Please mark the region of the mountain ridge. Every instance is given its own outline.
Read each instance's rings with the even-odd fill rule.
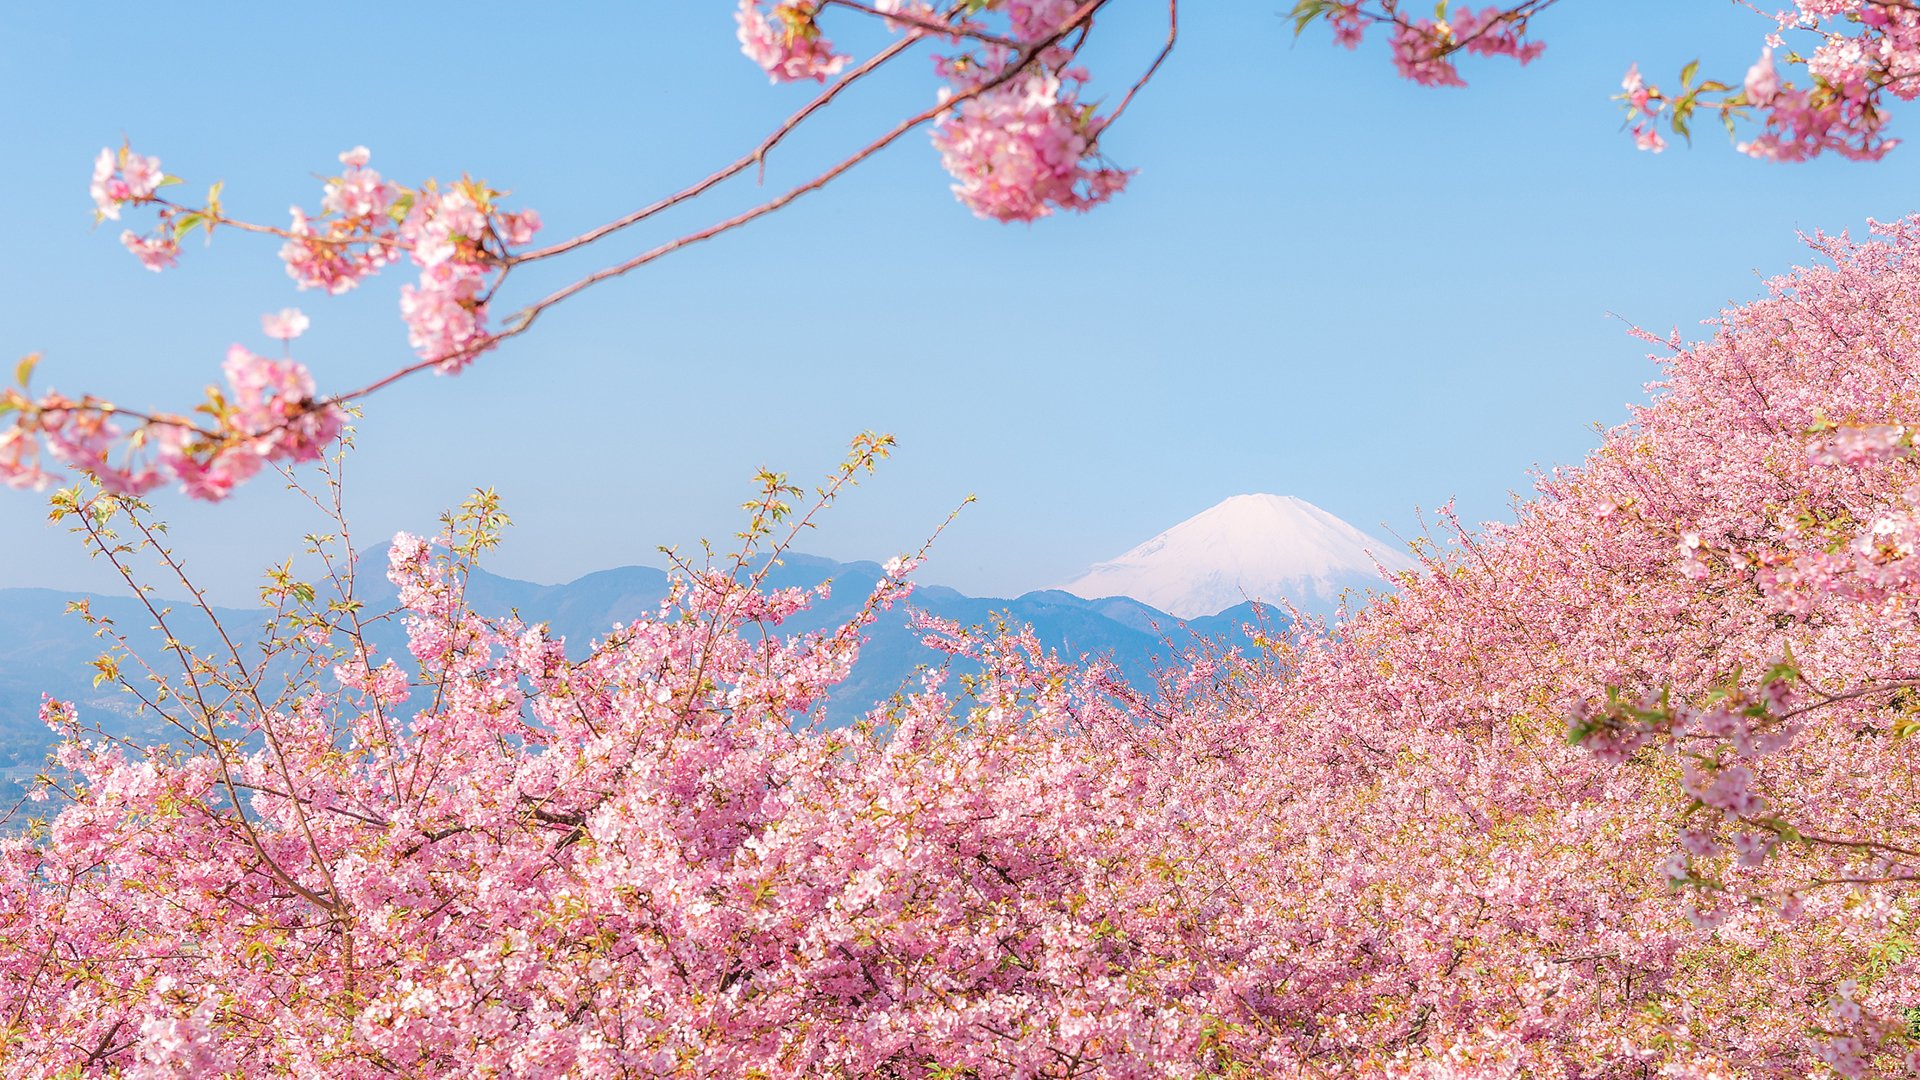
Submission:
[[[162,741],[169,733],[157,716],[139,713],[135,699],[110,683],[95,687],[92,661],[105,647],[87,623],[66,611],[70,601],[86,600],[95,614],[110,618],[149,659],[162,659],[161,640],[142,601],[134,597],[36,588],[0,589],[0,779],[30,776],[53,742],[37,718],[42,693],[77,703],[84,723],[98,721],[112,733],[143,742]],[[1069,657],[1104,656],[1138,686],[1152,678],[1158,664],[1201,642],[1248,647],[1241,625],[1260,621],[1252,606],[1187,622],[1126,597],[1090,600],[1055,590],[1036,590],[1011,598],[968,596],[946,586],[917,586],[904,607],[973,627],[1002,616],[1014,626],[1031,624],[1043,645]],[[484,616],[501,617],[515,611],[528,623],[546,623],[576,659],[615,625],[655,615],[668,587],[667,571],[634,565],[594,571],[562,584],[542,585],[475,569],[467,584],[466,601]],[[913,682],[920,667],[940,664],[947,657],[926,647],[899,606],[868,628],[859,664],[828,701],[840,722],[849,722]],[[874,561],[845,562],[795,552],[768,571],[766,588],[810,587],[832,579],[832,592],[781,628],[790,634],[837,627],[857,611],[884,570]],[[356,597],[374,614],[397,603],[397,590],[385,578],[385,544],[365,551],[357,558]],[[187,604],[174,602],[169,625],[187,645],[210,652],[222,644],[206,619]],[[410,661],[399,620],[374,620],[368,643],[407,666]],[[266,621],[265,609],[215,608],[222,622],[235,633],[253,636]]]

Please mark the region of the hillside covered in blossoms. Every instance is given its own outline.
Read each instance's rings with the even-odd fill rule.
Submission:
[[[1771,283],[1772,297],[1725,314],[1710,340],[1671,344],[1664,383],[1582,466],[1547,477],[1512,526],[1442,535],[1402,587],[1330,636],[1308,625],[1230,653],[1193,653],[1149,686],[1044,654],[1030,635],[924,621],[929,656],[974,657],[978,677],[941,675],[845,727],[823,710],[873,618],[910,594],[913,560],[890,563],[864,606],[838,631],[783,636],[810,594],[761,588],[750,561],[683,577],[671,615],[628,623],[577,664],[538,628],[474,617],[462,604],[463,565],[492,535],[486,508],[454,518],[444,541],[400,536],[385,568],[407,610],[410,660],[356,661],[353,619],[295,589],[285,600],[312,683],[153,754],[78,738],[60,753],[76,784],[39,840],[8,840],[3,919],[13,939],[67,943],[4,954],[15,1059],[55,1072],[119,1041],[142,1069],[438,1073],[483,1058],[514,1074],[842,1074],[1550,1076],[1890,1074],[1911,1058],[1906,1012],[1920,997],[1909,955],[1915,662],[1911,311],[1920,310],[1920,220],[1863,241],[1821,240],[1822,263]],[[252,693],[227,670],[210,687]]]

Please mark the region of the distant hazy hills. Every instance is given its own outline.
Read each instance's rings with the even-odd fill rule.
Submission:
[[[87,624],[65,610],[70,600],[87,599],[94,614],[110,617],[162,671],[161,642],[143,605],[131,598],[28,589],[0,589],[0,770],[18,778],[42,760],[52,741],[36,717],[42,692],[78,703],[85,719],[146,740],[165,737],[157,723],[137,715],[133,698],[109,684],[94,688],[90,661],[104,649]],[[985,625],[1000,613],[1012,625],[1031,624],[1042,641],[1067,657],[1110,656],[1130,679],[1146,681],[1159,661],[1203,637],[1230,644],[1245,644],[1242,627],[1256,618],[1251,603],[1187,623],[1125,596],[1089,600],[1061,591],[1037,591],[1013,599],[975,598],[938,585],[916,589],[906,606],[967,625]],[[616,622],[631,622],[655,611],[668,586],[665,572],[645,566],[601,571],[562,585],[541,585],[476,571],[468,586],[468,602],[481,614],[502,616],[515,611],[528,623],[546,622],[577,657]],[[907,612],[897,607],[869,629],[869,640],[850,680],[834,695],[832,706],[848,721],[913,680],[919,665],[938,664],[944,656],[927,649],[907,626]],[[831,596],[781,628],[795,634],[837,626],[859,609],[883,571],[872,562],[841,563],[808,555],[790,555],[768,576],[768,587],[809,586],[832,580]],[[362,557],[358,597],[375,613],[393,606],[396,592],[384,577],[384,550]],[[217,643],[205,617],[176,603],[169,623],[180,638],[205,649]],[[263,612],[222,609],[219,614],[231,632],[253,641],[264,620]],[[389,622],[371,634],[378,652],[409,663],[401,628]]]
[[[1309,614],[1329,614],[1345,591],[1389,589],[1379,570],[1400,571],[1413,565],[1404,554],[1307,502],[1287,496],[1247,495],[1230,498],[1059,588],[1007,599],[975,598],[941,586],[921,586],[906,606],[968,626],[987,625],[998,615],[1012,626],[1031,625],[1042,642],[1067,658],[1110,657],[1127,677],[1143,685],[1157,666],[1204,638],[1230,647],[1248,643],[1242,628],[1256,619],[1254,601],[1290,600]],[[0,589],[0,789],[42,761],[51,741],[36,717],[42,692],[78,703],[85,719],[145,740],[165,737],[157,723],[138,715],[133,698],[109,684],[95,689],[90,661],[104,649],[85,622],[65,611],[70,600],[87,599],[94,614],[110,617],[159,668],[165,659],[151,615],[133,598],[88,596],[38,589]],[[541,585],[476,571],[467,588],[468,603],[485,616],[517,614],[528,623],[547,623],[578,658],[614,624],[632,622],[656,611],[668,585],[664,571],[638,566],[599,571],[563,585]],[[907,627],[907,611],[897,607],[870,628],[860,661],[830,705],[849,721],[915,680],[917,668],[942,661]],[[809,587],[832,580],[831,596],[781,628],[794,634],[837,627],[858,610],[883,572],[875,562],[846,563],[791,554],[768,576],[768,588]],[[393,608],[397,593],[385,579],[384,549],[363,556],[358,595],[371,613]],[[182,640],[206,649],[217,642],[204,615],[179,607],[169,623]],[[408,662],[403,631],[395,621],[374,628],[371,641],[378,653]],[[262,611],[220,611],[229,632],[251,642],[265,619]]]

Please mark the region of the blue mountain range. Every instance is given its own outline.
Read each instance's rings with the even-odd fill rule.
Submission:
[[[1228,647],[1248,647],[1251,624],[1284,625],[1285,615],[1247,603],[1213,616],[1183,621],[1125,596],[1091,600],[1053,589],[1007,598],[970,597],[945,586],[918,586],[910,598],[869,627],[859,663],[828,705],[836,721],[849,722],[905,686],[917,685],[919,668],[939,664],[945,656],[926,647],[908,624],[909,611],[918,610],[968,626],[1030,625],[1042,643],[1066,658],[1109,657],[1135,685],[1147,685],[1157,666],[1205,640]],[[68,610],[70,602],[85,601],[95,616],[108,618],[158,670],[167,671],[162,640],[146,607],[137,598],[17,588],[0,590],[0,781],[30,778],[52,746],[52,736],[37,718],[43,693],[77,704],[85,721],[139,741],[164,740],[166,728],[111,681],[95,686],[93,661],[106,647],[88,623]],[[593,573],[566,584],[542,585],[475,570],[467,586],[467,603],[484,616],[516,614],[529,624],[545,622],[577,659],[616,623],[630,623],[656,612],[669,584],[664,570],[629,565]],[[883,572],[879,564],[788,554],[765,579],[769,589],[832,582],[831,595],[780,628],[792,634],[837,627],[858,610]],[[370,613],[395,607],[396,591],[384,578],[384,548],[363,555],[357,595]],[[180,640],[203,650],[220,643],[205,615],[174,602],[167,623]],[[264,610],[215,609],[235,640],[256,641],[267,616]],[[398,620],[386,620],[368,633],[379,654],[409,662]]]

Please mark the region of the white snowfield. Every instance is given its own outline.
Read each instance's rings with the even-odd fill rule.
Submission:
[[[1327,614],[1347,589],[1391,589],[1379,571],[1398,572],[1416,566],[1402,545],[1372,537],[1330,513],[1299,498],[1267,494],[1233,496],[1111,560],[1096,564],[1083,576],[1058,588],[1088,599],[1125,596],[1184,619],[1213,615],[1251,599],[1274,603],[1284,597],[1310,613]]]

